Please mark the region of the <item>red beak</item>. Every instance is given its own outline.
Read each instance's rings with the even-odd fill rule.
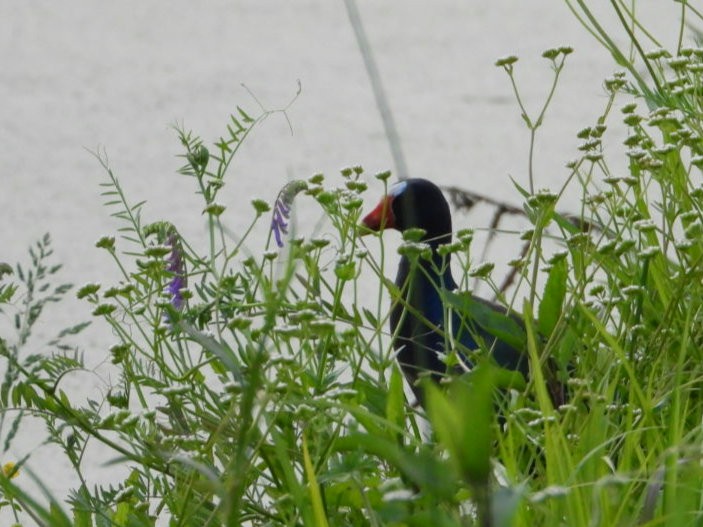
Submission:
[[[395,228],[395,217],[392,210],[393,195],[388,195],[383,197],[377,206],[367,215],[362,220],[361,225],[367,229],[375,232],[383,230],[387,228]]]

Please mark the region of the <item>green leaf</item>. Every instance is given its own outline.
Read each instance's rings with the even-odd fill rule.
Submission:
[[[409,527],[424,527],[430,525],[434,527],[459,527],[463,525],[446,512],[441,510],[422,510],[408,519],[408,523]]]
[[[126,525],[129,518],[130,514],[132,508],[130,503],[125,501],[120,501],[117,505],[114,515],[112,519],[115,525]]]
[[[550,270],[538,312],[538,327],[540,334],[546,337],[551,335],[561,315],[564,299],[566,294],[567,276],[567,268],[566,259],[560,259],[553,264]]]
[[[363,306],[362,310],[365,316],[368,321],[372,326],[372,327],[376,328],[380,325],[379,324],[377,317],[367,308]]]
[[[519,350],[526,347],[526,335],[524,329],[517,320],[515,315],[508,316],[504,309],[489,302],[466,293],[460,294],[448,291],[443,291],[444,301],[473,323],[491,335]]]
[[[408,452],[397,444],[378,435],[355,433],[337,439],[334,444],[334,450],[338,452],[353,451],[359,451],[378,457],[397,469],[411,482],[425,492],[444,499],[449,499],[455,495],[456,488],[453,476],[446,462],[437,457],[436,453],[428,448],[421,448],[418,453]]]
[[[526,199],[530,197],[531,193],[526,189],[519,184],[511,175],[510,177],[511,181],[513,185],[518,191],[522,196],[522,197]]]
[[[243,378],[240,365],[238,360],[232,349],[224,342],[220,342],[206,334],[199,332],[196,328],[185,322],[181,321],[178,326],[193,340],[203,346],[203,348],[218,358],[223,366],[231,373],[236,380],[243,382]]]
[[[72,335],[76,334],[80,332],[92,323],[88,320],[87,322],[83,322],[71,327],[63,329],[58,336],[60,338],[68,335]]]
[[[239,114],[242,118],[244,122],[249,123],[255,122],[254,121],[254,119],[247,114],[240,106],[237,106],[237,110]]]
[[[575,234],[583,231],[580,227],[576,225],[566,217],[558,212],[554,211],[552,218],[558,226],[566,232],[570,234]]]
[[[428,381],[425,387],[427,396],[429,418],[440,441],[446,448],[458,472],[467,483],[484,488],[488,485],[490,473],[490,457],[492,440],[493,400],[494,384],[493,380],[494,368],[487,361],[474,369],[469,376],[462,377],[453,383],[447,395]]]
[[[17,486],[7,477],[0,476],[0,494],[4,497],[11,498],[22,504],[22,507],[36,519],[39,525],[49,525],[53,527],[72,527],[71,521],[54,499],[49,496],[47,490],[42,481],[26,469],[30,473],[32,478],[39,486],[42,492],[49,498],[50,502],[48,508],[41,504],[33,497]]]
[[[74,527],[93,527],[92,514],[91,512],[87,510],[74,508],[73,511],[73,519]]]
[[[305,471],[308,482],[308,488],[313,510],[314,520],[315,527],[328,527],[327,519],[319,487],[312,462],[309,453],[305,434],[303,434],[302,439],[303,456]]]
[[[397,365],[394,365],[392,369],[386,406],[386,416],[389,422],[400,430],[404,429],[405,415],[405,399],[403,387],[403,377]],[[398,432],[394,434],[399,441],[401,437],[401,434]]]
[[[18,288],[15,284],[8,284],[6,285],[0,286],[0,304],[5,303],[9,303],[14,295]]]

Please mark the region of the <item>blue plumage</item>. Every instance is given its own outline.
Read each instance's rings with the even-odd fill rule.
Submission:
[[[407,256],[402,256],[395,282],[399,292],[398,298],[393,299],[390,317],[390,325],[398,360],[417,397],[422,401],[422,394],[417,385],[418,377],[426,372],[437,381],[449,371],[442,357],[450,348],[457,351],[465,366],[472,367],[466,355],[480,347],[489,350],[496,363],[503,368],[519,371],[527,378],[528,372],[528,361],[519,335],[524,334],[521,318],[507,313],[504,307],[474,296],[457,294],[453,291],[458,287],[451,273],[449,256],[441,257],[436,250],[440,245],[450,243],[452,235],[451,215],[449,206],[440,189],[430,181],[422,179],[408,179],[394,186],[375,209],[363,219],[362,225],[374,231],[393,227],[401,232],[414,227],[426,231],[420,241],[428,244],[432,252],[431,260],[417,258],[413,261]],[[507,328],[502,339],[489,331],[497,319]],[[450,319],[452,336],[448,336],[447,332]]]

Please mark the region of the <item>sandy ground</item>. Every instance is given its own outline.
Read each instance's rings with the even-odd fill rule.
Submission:
[[[393,166],[359,51],[342,2],[325,0],[181,1],[41,1],[0,3],[0,226],[0,262],[24,261],[27,246],[48,230],[53,237],[57,260],[65,264],[61,278],[79,285],[88,281],[110,282],[116,274],[104,252],[94,248],[94,241],[120,226],[103,206],[99,186],[106,176],[90,152],[104,147],[115,171],[133,202],[146,198],[145,220],[168,219],[189,239],[203,238],[202,208],[190,179],[177,175],[179,146],[170,124],[181,122],[208,140],[217,140],[236,104],[255,114],[259,105],[242,86],[244,82],[268,110],[282,107],[295,95],[299,80],[303,91],[288,112],[293,134],[280,114],[271,118],[254,133],[237,158],[220,201],[228,207],[227,220],[235,230],[249,223],[251,197],[271,199],[288,179],[323,172],[332,180],[340,167],[360,163],[370,175]],[[562,2],[551,0],[472,2],[406,0],[402,3],[360,0],[359,7],[396,119],[411,174],[485,193],[519,205],[520,201],[507,176],[526,184],[528,138],[504,72],[493,65],[498,56],[518,54],[517,75],[526,105],[536,113],[552,80],[548,64],[540,55],[548,47],[571,45],[574,49],[537,144],[536,173],[538,187],[558,188],[567,174],[563,163],[576,156],[576,131],[594,122],[606,102],[601,80],[615,70],[609,55],[584,31]],[[28,422],[21,439],[1,461],[32,453],[30,464],[58,497],[74,484],[65,461],[42,443],[44,431]],[[89,307],[74,300],[49,311],[30,352],[50,352],[43,343],[60,328],[89,318]],[[677,3],[642,2],[643,19],[654,24],[666,47],[675,43]],[[103,326],[95,326],[80,341],[90,364],[101,364],[113,339]],[[89,375],[69,381],[69,386],[99,398],[102,382]],[[93,482],[107,481],[118,469],[104,466],[98,450]],[[317,219],[317,211],[298,211],[301,233]],[[457,218],[456,225],[486,225],[487,218],[474,216]],[[564,196],[563,208],[576,207],[576,192]],[[623,137],[616,131],[610,138],[614,145]],[[511,254],[512,246],[496,249]]]

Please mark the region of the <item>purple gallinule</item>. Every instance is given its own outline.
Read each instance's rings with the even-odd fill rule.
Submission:
[[[450,208],[440,189],[433,183],[424,179],[407,179],[393,185],[375,209],[362,219],[362,226],[374,232],[391,228],[402,232],[413,227],[425,231],[419,241],[426,243],[431,251],[430,259],[401,257],[395,283],[399,290],[399,296],[393,300],[390,316],[390,328],[394,338],[393,345],[401,368],[419,401],[423,403],[423,395],[417,381],[424,371],[435,380],[460,367],[449,368],[443,358],[450,346],[457,351],[457,355],[468,368],[473,365],[469,357],[472,350],[482,349],[488,352],[499,367],[520,372],[526,379],[528,375],[528,359],[524,345],[524,326],[520,317],[507,311],[505,307],[472,295],[453,293],[457,286],[451,271],[449,254],[441,256],[437,248],[452,241],[452,222]],[[510,327],[507,332],[495,332],[496,321]],[[450,327],[452,335],[446,335]],[[521,346],[520,332],[523,336]]]

